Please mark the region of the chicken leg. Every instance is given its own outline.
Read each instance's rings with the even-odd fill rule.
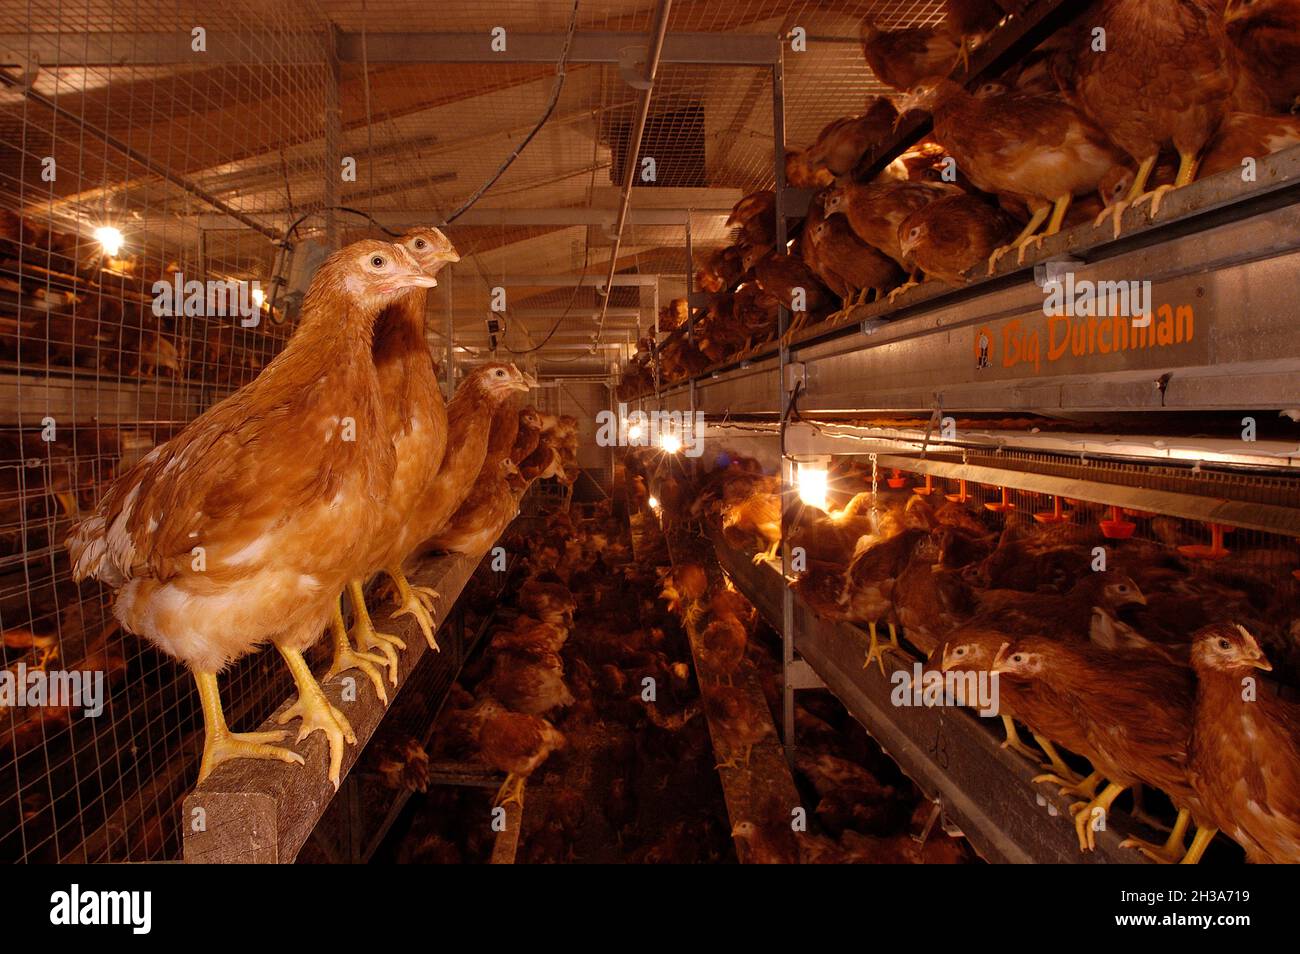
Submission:
[[[277,720],[281,725],[296,718],[301,719],[298,737],[299,742],[318,730],[324,732],[329,746],[330,760],[328,777],[337,791],[340,784],[342,758],[345,744],[356,744],[356,736],[344,715],[327,700],[320,686],[313,677],[301,651],[277,646],[292,674],[299,693],[298,698]]]
[[[1099,795],[1086,802],[1075,803],[1070,809],[1075,816],[1075,825],[1081,851],[1095,851],[1096,833],[1100,821],[1104,827],[1105,820],[1114,801],[1128,787],[1111,781]]]
[[[1015,752],[1028,759],[1037,762],[1042,755],[1020,739],[1015,722],[1010,716],[1003,714],[1002,719],[1006,737],[1000,746]]]
[[[1134,204],[1137,199],[1144,194],[1146,186],[1158,160],[1158,155],[1153,155],[1142,160],[1127,197],[1104,210],[1097,218],[1094,223],[1094,227],[1098,227],[1108,218],[1113,219],[1113,235],[1116,240],[1122,235],[1122,218],[1125,211]]]
[[[198,780],[201,784],[217,765],[229,760],[241,758],[277,760],[301,765],[305,762],[302,756],[288,749],[267,744],[284,738],[288,734],[282,731],[234,733],[229,730],[222,710],[216,674],[194,671],[193,675],[197,684],[205,723],[205,738]]]
[[[752,758],[753,744],[748,744],[745,749],[744,757],[738,760],[734,754],[729,757],[725,760],[715,765],[715,770],[726,768],[734,770],[748,769]]]
[[[1095,797],[1097,787],[1102,781],[1101,772],[1094,771],[1085,778],[1079,779],[1071,773],[1066,778],[1054,773],[1043,774],[1033,777],[1032,782],[1040,784],[1058,784],[1062,786],[1059,790],[1060,795],[1071,794],[1090,800]]]
[[[876,622],[871,620],[868,624],[870,641],[866,658],[863,666],[864,670],[868,668],[873,660],[878,662],[882,675],[887,675],[884,663],[884,655],[889,654],[895,654],[906,657],[906,653],[898,643],[895,624],[891,622],[887,624],[890,636],[890,643],[883,646],[879,643]]]
[[[1185,844],[1186,833],[1191,819],[1189,811],[1180,808],[1174,825],[1164,845],[1158,845],[1133,837],[1127,838],[1121,843],[1121,847],[1134,847],[1147,857],[1158,863],[1173,864],[1179,863],[1189,852]]]
[[[526,776],[510,773],[507,777],[494,800],[494,807],[501,807],[513,802],[522,808],[524,800],[524,788],[526,781]]]
[[[1160,206],[1165,195],[1175,189],[1188,185],[1194,181],[1199,164],[1198,156],[1194,153],[1188,153],[1180,151],[1180,165],[1175,181],[1172,185],[1167,184],[1140,195],[1133,200],[1131,204],[1135,207],[1144,202],[1150,201],[1151,205],[1150,219],[1154,220],[1158,215]]]
[[[988,276],[995,273],[997,264],[1003,256],[1013,250],[1019,250],[1019,261],[1023,263],[1023,247],[1030,241],[1037,230],[1048,218],[1052,208],[1045,204],[1035,210],[1030,220],[1016,239],[1007,245],[995,249],[988,260]]]
[[[1048,762],[1040,764],[1040,767],[1049,770],[1060,779],[1062,784],[1075,784],[1082,780],[1082,776],[1078,775],[1066,764],[1053,744],[1049,739],[1034,733],[1035,740],[1048,758]]]
[[[406,650],[406,645],[402,639],[375,630],[364,600],[363,583],[362,579],[353,579],[347,585],[354,613],[356,617],[351,635],[359,651],[379,650],[385,656],[390,672],[390,681],[393,686],[397,686],[398,670],[397,649]]]
[[[440,651],[434,636],[434,622],[430,612],[433,601],[440,596],[429,587],[413,587],[406,578],[399,564],[386,569],[397,589],[400,604],[398,609],[390,615],[391,620],[407,614],[413,615],[432,651]]]
[[[369,677],[377,695],[386,707],[388,700],[382,676],[376,665],[387,666],[387,660],[379,656],[354,650],[348,637],[342,613],[340,598],[331,621],[331,638],[334,649],[334,656],[330,667],[325,676],[326,680],[351,669],[359,669]],[[396,686],[396,673],[394,669],[393,681]]]

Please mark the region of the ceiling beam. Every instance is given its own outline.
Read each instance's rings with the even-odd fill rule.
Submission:
[[[189,32],[87,32],[74,35],[49,33],[0,33],[0,67],[51,67],[258,64],[281,66],[324,63],[325,53],[321,34],[279,34],[208,30],[205,53],[193,52]],[[497,63],[553,63],[558,60],[565,36],[559,33],[506,32],[506,50],[493,52],[490,32],[471,33],[366,33],[365,60],[370,64]],[[733,66],[769,66],[781,55],[777,37],[760,34],[680,33],[667,36],[660,62],[670,63]],[[568,59],[570,63],[624,63],[630,48],[644,48],[643,33],[582,31],[575,33]],[[362,63],[362,36],[358,33],[339,33],[338,54],[341,63]]]

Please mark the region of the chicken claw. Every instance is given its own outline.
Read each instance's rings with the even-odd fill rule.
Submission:
[[[1097,787],[1103,779],[1099,772],[1094,771],[1088,777],[1080,779],[1072,773],[1068,773],[1064,776],[1057,773],[1048,773],[1035,776],[1032,781],[1039,784],[1057,784],[1063,786],[1058,790],[1061,795],[1074,795],[1089,800],[1095,797]]]
[[[524,788],[527,776],[512,774],[508,774],[494,801],[494,807],[502,807],[511,803],[518,804],[522,810],[524,800]]]
[[[918,286],[921,283],[910,280],[893,289],[887,296],[888,303],[892,304],[896,298],[913,288]]]
[[[440,651],[434,636],[435,625],[431,612],[434,600],[441,598],[437,592],[427,587],[414,587],[407,581],[399,566],[386,570],[397,588],[400,605],[389,617],[393,619],[409,614],[415,619],[432,651]]]
[[[894,654],[907,658],[907,654],[898,643],[895,625],[889,622],[890,643],[883,646],[879,643],[876,623],[873,621],[868,623],[870,639],[867,656],[863,666],[864,671],[874,661],[878,662],[882,675],[887,675],[883,657],[887,654]]]
[[[205,720],[206,733],[198,780],[201,784],[217,766],[226,761],[242,758],[282,761],[288,763],[305,764],[302,756],[289,749],[266,744],[282,740],[288,733],[281,731],[234,733],[228,729],[220,703],[216,674],[194,672]]]
[[[298,699],[278,717],[277,722],[283,724],[296,718],[301,720],[297,741],[302,741],[317,730],[325,733],[330,750],[329,778],[337,791],[340,784],[342,758],[345,744],[356,744],[356,736],[345,716],[327,700],[300,651],[283,647],[277,647],[288,664],[299,691]]]
[[[327,680],[351,669],[359,669],[369,678],[376,693],[383,704],[387,707],[388,699],[381,672],[376,666],[387,666],[386,658],[368,653],[355,651],[349,641],[340,605],[336,606],[334,616],[331,622],[332,641],[334,649],[334,654],[331,665],[324,678]]]
[[[1185,843],[1185,839],[1190,820],[1189,811],[1180,808],[1176,821],[1166,841],[1162,846],[1133,837],[1126,838],[1121,843],[1121,847],[1135,848],[1148,858],[1158,863],[1171,864],[1179,863],[1188,852]]]
[[[348,588],[356,619],[350,634],[359,651],[377,650],[382,654],[389,668],[391,686],[397,687],[398,682],[399,663],[396,650],[406,650],[406,644],[400,638],[376,631],[365,604],[361,580],[349,581]]]
[[[1153,221],[1157,218],[1164,196],[1178,187],[1171,184],[1161,185],[1149,192],[1142,194],[1132,201],[1131,207],[1136,207],[1141,204],[1149,201],[1151,205],[1150,217]]]
[[[1078,802],[1070,806],[1070,811],[1075,815],[1075,825],[1081,851],[1095,851],[1096,832],[1105,827],[1105,820],[1115,799],[1125,790],[1125,786],[1111,782],[1099,795],[1086,802]]]
[[[1002,715],[1006,737],[1001,744],[1002,748],[1008,749],[1032,761],[1038,761],[1042,754],[1025,743],[1020,738],[1014,721],[1010,716]]]

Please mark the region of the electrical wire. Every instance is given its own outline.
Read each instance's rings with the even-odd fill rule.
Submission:
[[[444,221],[448,224],[452,223],[479,200],[499,179],[539,132],[550,118],[556,107],[565,82],[567,62],[577,23],[579,0],[574,0],[573,6],[564,42],[556,68],[556,80],[553,87],[550,100],[540,120],[503,162],[490,178]]]

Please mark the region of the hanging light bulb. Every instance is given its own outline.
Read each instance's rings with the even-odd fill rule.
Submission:
[[[120,230],[111,226],[102,226],[95,229],[94,237],[101,245],[105,254],[111,257],[117,256],[124,243],[124,238]]]
[[[664,452],[670,454],[676,454],[680,451],[682,446],[680,438],[674,434],[668,433],[664,433],[661,437],[661,446]]]
[[[648,503],[651,508],[655,510],[659,509],[660,504],[657,498],[651,495],[648,499]]]
[[[265,301],[265,295],[260,287],[254,287],[251,292],[251,297],[255,307],[261,309]]]
[[[634,441],[639,440],[643,433],[643,430],[640,424],[634,423],[627,428],[627,435],[630,441]]]
[[[800,463],[798,470],[797,483],[799,497],[802,503],[809,506],[816,507],[824,511],[828,509],[828,472],[825,467],[810,463]]]

